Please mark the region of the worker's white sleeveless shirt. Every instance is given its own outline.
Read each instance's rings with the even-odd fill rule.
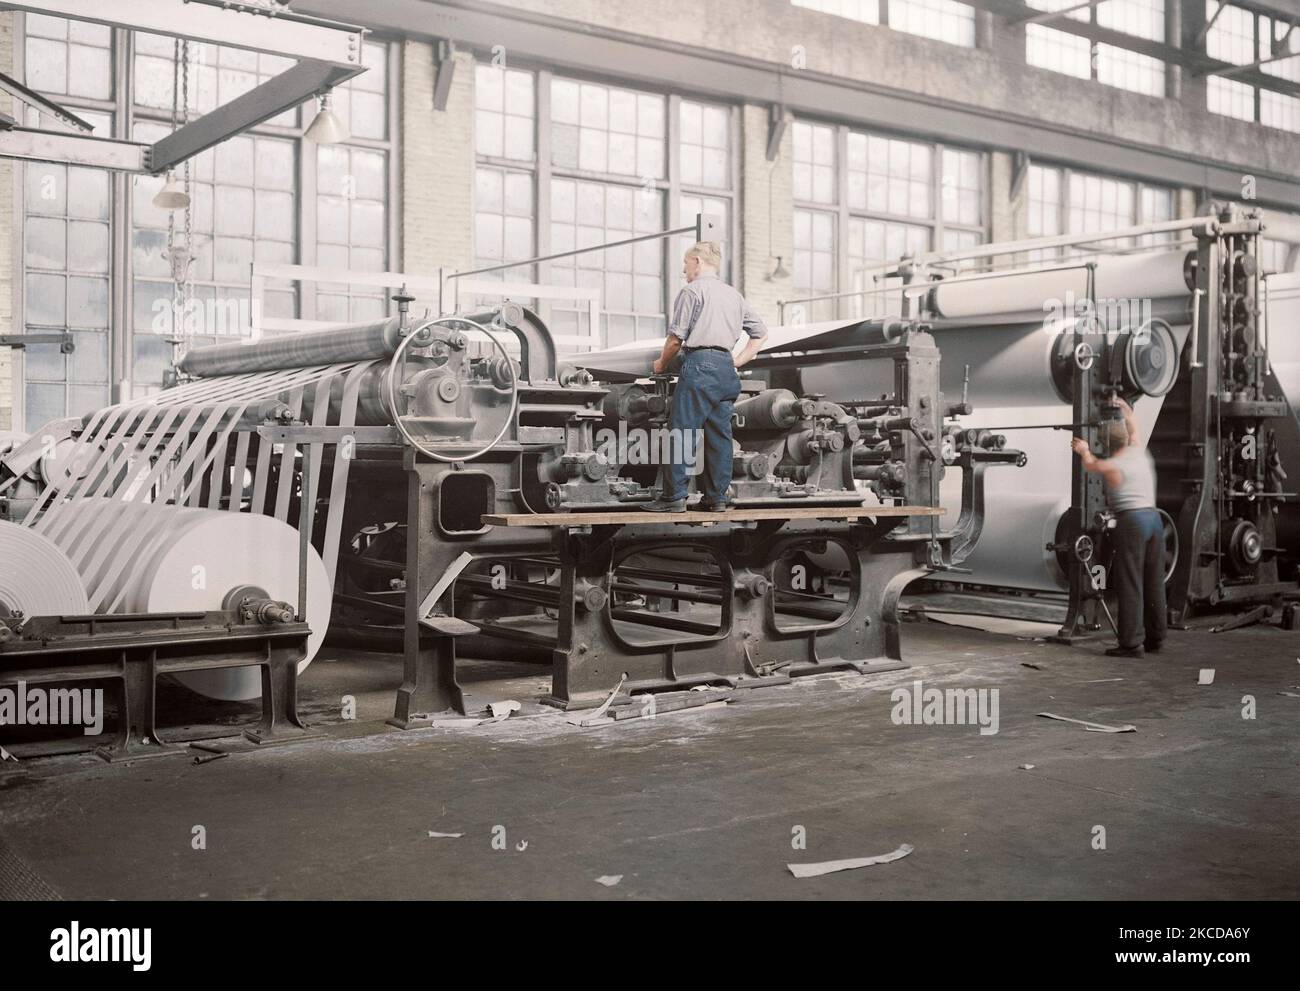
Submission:
[[[1154,460],[1145,446],[1126,445],[1121,451],[1108,460],[1121,471],[1123,476],[1120,486],[1112,488],[1107,484],[1107,500],[1111,509],[1117,512],[1155,507],[1156,476]]]

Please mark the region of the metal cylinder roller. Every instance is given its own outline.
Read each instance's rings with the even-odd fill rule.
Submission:
[[[224,344],[195,349],[186,354],[177,365],[183,373],[203,377],[257,372],[290,368],[389,358],[409,330],[398,317],[386,320],[333,329],[290,334],[262,339],[252,343]],[[433,341],[431,328],[418,330],[414,346],[425,346]]]

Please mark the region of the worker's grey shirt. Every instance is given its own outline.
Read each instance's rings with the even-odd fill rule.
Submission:
[[[743,332],[751,338],[764,338],[768,332],[766,326],[748,304],[742,295],[715,275],[702,274],[683,288],[677,296],[668,332],[682,340],[686,348],[719,347],[731,350]]]
[[[1120,486],[1107,490],[1106,497],[1110,508],[1116,512],[1139,509],[1155,508],[1156,477],[1154,461],[1147,448],[1131,445],[1126,446],[1110,459],[1111,464],[1119,468],[1123,475]]]

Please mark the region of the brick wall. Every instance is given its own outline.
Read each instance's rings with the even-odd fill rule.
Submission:
[[[778,157],[770,163],[766,157],[769,129],[769,109],[765,106],[747,105],[743,107],[741,162],[741,242],[742,263],[737,270],[742,274],[739,287],[759,314],[773,326],[778,320],[777,301],[794,296],[792,278],[773,280],[769,278],[779,255],[788,273],[793,271],[793,200],[792,127],[786,126]]]
[[[402,146],[401,155],[403,272],[434,276],[440,267],[468,269],[473,259],[472,237],[475,160],[473,133],[474,111],[474,59],[467,53],[456,53],[453,82],[445,111],[434,111],[435,60],[432,45],[406,40],[402,52]]]

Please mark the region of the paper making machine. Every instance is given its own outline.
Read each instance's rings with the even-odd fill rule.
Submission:
[[[1132,403],[1157,466],[1159,509],[1166,522],[1168,601],[1173,622],[1220,605],[1283,606],[1300,592],[1294,474],[1300,462],[1299,407],[1291,342],[1300,313],[1294,292],[1270,291],[1259,261],[1258,243],[1265,227],[1258,211],[1226,206],[1212,215],[1112,232],[981,247],[968,254],[989,257],[1033,250],[1050,257],[1060,250],[1080,252],[1102,239],[1119,253],[1081,254],[988,273],[944,270],[952,258],[922,256],[899,266],[905,312],[929,322],[945,358],[944,385],[951,390],[967,375],[976,412],[962,421],[967,428],[995,430],[1031,456],[1034,472],[990,481],[990,507],[980,548],[970,557],[967,576],[944,576],[944,585],[978,593],[964,607],[1062,623],[1063,638],[1109,630],[1104,599],[1111,517],[1100,478],[1085,474],[1067,446],[1072,435],[1083,436],[1101,457],[1100,424],[1116,414],[1110,399],[1119,395]],[[843,391],[850,380],[875,388],[862,369],[840,365],[803,372],[804,389]],[[1127,238],[1155,241],[1139,251]]]

